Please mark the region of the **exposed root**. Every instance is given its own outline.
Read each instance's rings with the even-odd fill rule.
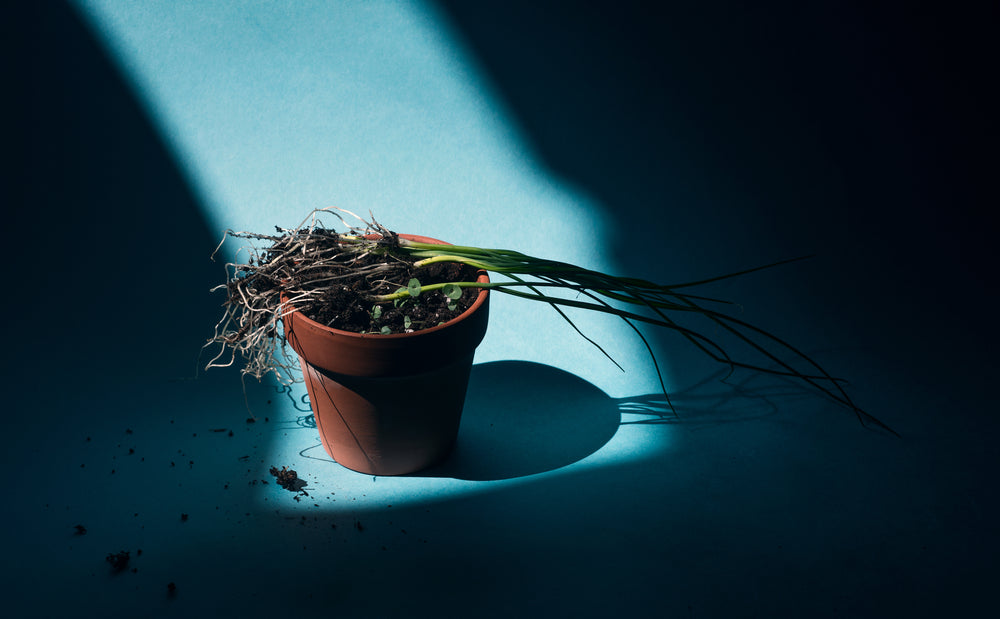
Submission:
[[[270,373],[283,385],[301,381],[296,355],[290,353],[280,326],[283,317],[291,311],[306,311],[343,279],[360,275],[379,281],[390,282],[400,261],[390,260],[379,264],[358,266],[362,257],[375,253],[389,255],[398,244],[398,235],[376,222],[367,222],[349,212],[327,208],[314,210],[299,226],[289,229],[277,227],[274,235],[228,230],[212,256],[213,261],[227,238],[245,239],[251,242],[237,251],[236,262],[226,263],[227,281],[212,291],[226,290],[223,315],[205,347],[219,347],[205,368],[233,366],[240,357],[244,362],[241,372],[261,380]],[[348,233],[339,233],[324,226],[318,216],[322,213],[332,214],[348,227]],[[363,227],[349,225],[338,211],[354,216],[363,223]]]

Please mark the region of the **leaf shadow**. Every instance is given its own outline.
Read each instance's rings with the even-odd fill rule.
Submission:
[[[764,419],[775,416],[795,402],[817,398],[823,395],[788,377],[745,371],[730,375],[728,369],[721,369],[706,376],[701,380],[680,391],[670,393],[670,403],[659,393],[622,398],[616,401],[623,416],[622,425],[660,424],[683,425],[690,428]]]
[[[440,464],[413,475],[423,477],[447,477],[469,480],[500,480],[527,476],[557,469],[581,460],[603,447],[616,433],[621,418],[615,401],[598,388],[575,375],[547,365],[522,361],[498,361],[473,366],[457,444],[450,457]]]

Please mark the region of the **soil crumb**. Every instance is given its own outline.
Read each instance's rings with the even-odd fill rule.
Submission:
[[[127,551],[121,551],[117,553],[110,553],[106,556],[106,560],[111,566],[113,572],[120,572],[125,570],[128,566],[130,559],[130,553]]]
[[[308,496],[308,493],[303,489],[308,483],[304,480],[299,478],[296,471],[288,468],[287,466],[283,466],[280,470],[276,467],[272,466],[269,473],[276,478],[279,485],[283,488],[292,492],[301,492]]]

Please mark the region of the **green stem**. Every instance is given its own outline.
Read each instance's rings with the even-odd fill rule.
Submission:
[[[491,289],[518,284],[514,282],[445,282],[440,283],[421,285],[421,294],[423,293],[442,289],[449,285],[461,288],[480,288]],[[394,293],[373,296],[369,299],[375,303],[383,303],[412,297],[408,289],[404,288]]]

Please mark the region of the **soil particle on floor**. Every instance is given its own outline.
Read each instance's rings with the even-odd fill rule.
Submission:
[[[308,493],[303,489],[308,483],[304,480],[299,478],[296,471],[288,468],[287,466],[283,466],[280,470],[276,467],[272,466],[269,473],[276,478],[279,485],[285,489],[294,492],[301,492],[308,496]]]
[[[127,551],[122,551],[115,553],[110,553],[106,556],[106,560],[111,566],[112,571],[116,573],[124,571],[128,566],[130,559],[130,553]]]

